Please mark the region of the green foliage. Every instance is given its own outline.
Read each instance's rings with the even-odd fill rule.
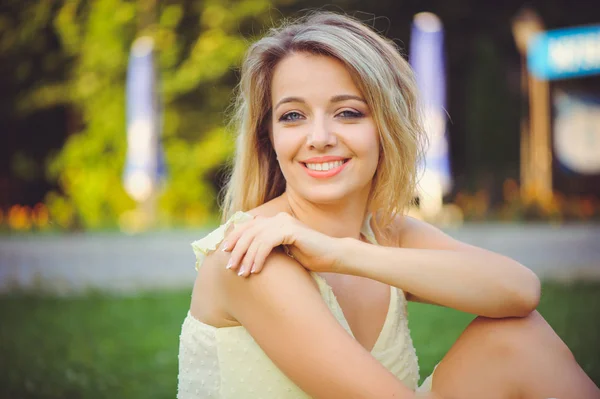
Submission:
[[[232,150],[232,140],[224,130],[225,111],[236,79],[233,71],[240,61],[247,44],[244,26],[265,26],[269,0],[208,1],[196,2],[177,0],[163,2],[144,0],[136,2],[123,0],[63,0],[53,9],[43,8],[45,18],[50,18],[53,31],[59,42],[59,52],[68,70],[64,78],[35,85],[20,98],[19,111],[28,111],[60,104],[67,105],[70,117],[76,120],[75,127],[61,151],[48,164],[49,177],[58,181],[61,191],[50,193],[46,200],[54,220],[64,227],[80,226],[90,228],[114,225],[121,214],[136,205],[123,189],[121,178],[126,152],[125,119],[125,79],[130,45],[141,34],[154,36],[158,57],[157,61],[160,78],[160,88],[164,109],[164,126],[163,137],[168,175],[159,200],[160,219],[168,223],[202,223],[215,206],[215,187],[208,176],[224,164]]]

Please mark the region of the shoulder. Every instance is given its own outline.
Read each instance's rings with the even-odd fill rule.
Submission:
[[[224,223],[204,236],[204,237],[191,243],[192,248],[197,258],[196,267],[197,271],[206,256],[217,249],[217,248],[223,241],[226,236],[236,225],[252,219],[254,216],[249,213],[240,211],[235,213]]]
[[[442,231],[427,222],[405,215],[398,215],[393,219],[392,225],[398,240],[400,246],[407,246],[407,244],[413,243],[424,236],[431,234],[436,234]]]
[[[263,270],[257,274],[252,274],[247,278],[238,276],[235,272],[224,268],[228,254],[221,251],[218,262],[220,270],[219,284],[226,295],[226,305],[233,317],[237,317],[241,311],[247,310],[243,304],[253,303],[268,306],[279,303],[284,299],[288,301],[300,301],[303,295],[308,295],[320,298],[317,285],[307,270],[296,261],[283,253],[281,249],[274,249],[267,258]]]
[[[257,217],[270,217],[275,215],[280,212],[280,206],[273,200],[258,207],[247,211],[238,211],[233,214],[223,223],[217,228],[213,230],[200,239],[191,243],[192,248],[196,256],[196,270],[204,261],[205,257],[217,249],[217,248],[225,239],[228,234],[238,225],[244,223]]]
[[[244,305],[276,303],[282,296],[301,299],[302,292],[310,291],[320,297],[317,284],[306,269],[295,260],[286,255],[278,248],[273,250],[266,259],[263,270],[257,274],[252,274],[247,277],[241,277],[235,272],[226,268],[231,254],[222,250],[223,243],[220,243],[215,250],[209,253],[203,261],[202,270],[203,276],[210,276],[211,282],[219,293],[219,302],[229,315],[239,321],[239,312],[248,310]]]
[[[194,287],[192,303],[199,319],[203,315],[215,325],[237,325],[242,324],[258,310],[267,310],[273,304],[280,305],[283,300],[300,301],[303,296],[314,295],[321,299],[317,284],[306,270],[300,264],[277,249],[268,256],[263,269],[261,273],[253,274],[246,278],[238,276],[236,272],[226,268],[230,258],[231,253],[222,251],[223,242],[220,242],[214,250],[203,256]]]
[[[459,241],[444,232],[439,228],[425,221],[420,220],[407,215],[396,215],[390,224],[386,228],[391,239],[391,244],[396,247],[405,248],[442,249],[457,250],[455,249],[471,250],[476,248]]]
[[[406,215],[395,215],[391,220],[387,220],[381,212],[376,212],[370,215],[370,226],[376,236],[378,242],[385,246],[400,247],[406,246],[406,243],[410,241],[416,234],[420,234],[432,227],[426,223]]]

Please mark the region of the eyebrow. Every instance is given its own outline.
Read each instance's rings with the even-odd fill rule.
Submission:
[[[357,100],[362,102],[366,104],[366,101],[362,97],[354,95],[346,94],[338,95],[331,98],[330,102],[334,103],[349,100]],[[300,97],[285,97],[279,101],[276,105],[274,109],[276,110],[280,105],[287,103],[293,102],[304,103],[305,105],[306,101]]]

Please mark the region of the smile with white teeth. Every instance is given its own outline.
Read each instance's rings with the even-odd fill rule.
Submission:
[[[311,170],[318,171],[329,171],[329,170],[337,168],[341,166],[346,162],[342,160],[337,161],[320,163],[305,163],[306,167]]]

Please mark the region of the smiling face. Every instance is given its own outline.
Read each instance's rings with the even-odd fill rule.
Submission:
[[[304,53],[293,53],[279,62],[274,71],[271,87],[272,109],[271,134],[273,146],[278,158],[280,167],[287,183],[286,191],[318,204],[331,204],[354,197],[367,199],[379,159],[379,138],[376,126],[368,106],[345,66],[335,58]]]

